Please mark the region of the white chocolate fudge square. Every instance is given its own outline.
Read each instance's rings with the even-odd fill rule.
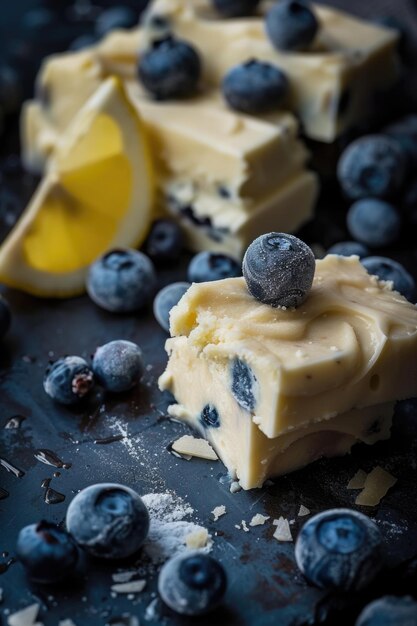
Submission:
[[[243,278],[192,285],[171,313],[171,334],[175,337],[166,344],[169,351],[183,338],[197,351],[198,358],[207,362],[209,368],[220,368],[227,388],[235,403],[251,413],[252,420],[268,438],[274,438],[295,429],[332,418],[352,410],[379,405],[417,395],[417,308],[386,284],[369,275],[356,257],[329,256],[317,262],[313,285],[307,300],[297,310],[280,310],[261,303],[250,296]],[[174,370],[169,363],[167,369],[174,382],[184,374],[179,361]],[[214,387],[210,391],[215,405],[219,395]],[[181,404],[188,410],[189,399],[180,399]],[[192,396],[194,386],[190,384],[188,393]]]
[[[169,407],[169,415],[186,422],[208,439],[234,479],[238,479],[244,489],[259,487],[268,479],[294,471],[322,457],[340,456],[348,453],[353,445],[359,441],[371,444],[389,437],[393,411],[393,402],[360,409],[354,409],[336,417],[293,429],[282,435],[271,439],[264,434],[253,421],[252,414],[237,403],[231,393],[227,374],[222,364],[201,357],[199,350],[184,337],[177,337],[167,341],[167,350],[170,356],[167,370],[160,380],[160,388],[171,390],[178,403]]]

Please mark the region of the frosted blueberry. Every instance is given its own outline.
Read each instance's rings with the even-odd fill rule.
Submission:
[[[401,228],[401,216],[395,207],[389,203],[378,199],[367,198],[356,201],[350,208],[347,214],[347,226],[350,233],[355,239],[362,243],[371,247],[381,247],[389,245],[396,241],[399,236]]]
[[[170,318],[170,312],[173,307],[178,304],[178,303],[190,286],[190,283],[184,282],[178,282],[168,285],[161,290],[160,290],[154,300],[153,307],[154,315],[159,324],[165,331],[169,332]]]
[[[271,42],[276,49],[286,51],[288,50],[295,51],[304,49],[310,45],[315,38],[319,25],[318,21],[306,0],[282,0],[274,4],[267,14],[265,24],[267,34]]]
[[[61,404],[70,405],[77,403],[89,393],[94,384],[94,376],[92,370],[83,358],[76,356],[66,356],[50,364],[46,370],[43,382],[44,390],[52,399]]]
[[[92,555],[108,559],[121,559],[132,555],[141,547],[148,533],[149,527],[149,515],[146,507],[139,495],[133,490],[123,485],[108,483],[89,486],[76,495],[69,505],[66,516],[66,525],[69,532],[79,545]]]
[[[254,411],[256,404],[257,380],[253,372],[247,363],[237,358],[235,358],[232,363],[232,394],[233,396],[240,406],[249,411]]]
[[[315,260],[313,252],[303,241],[292,235],[272,232],[261,236],[254,240],[245,253],[242,269],[250,293],[258,300],[273,307],[297,307],[305,300],[312,285],[315,269]]]
[[[298,567],[310,582],[322,588],[348,591],[361,589],[371,582],[381,569],[383,564],[382,536],[376,524],[365,515],[349,509],[332,509],[314,516],[304,525],[298,536],[295,547],[295,556]]]
[[[158,591],[165,604],[178,613],[185,615],[200,615],[212,610],[222,601],[227,585],[227,579],[226,574],[221,564],[213,558],[199,552],[190,552],[171,558],[163,567],[158,578]]]
[[[143,358],[141,349],[135,343],[124,340],[115,340],[97,348],[93,358],[92,368],[98,381],[107,391],[114,392],[123,392],[132,388],[137,385],[143,372]]]

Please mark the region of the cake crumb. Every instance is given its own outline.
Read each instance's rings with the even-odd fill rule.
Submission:
[[[193,550],[200,549],[206,547],[209,538],[209,534],[207,529],[200,527],[199,529],[194,531],[186,536],[185,540],[187,548]]]
[[[309,515],[311,512],[308,508],[301,504],[299,509],[298,514],[299,517],[303,517]]]
[[[219,505],[221,506],[216,506],[211,512],[214,517],[214,522],[215,522],[222,516],[226,514],[226,509],[225,505]]]
[[[239,481],[232,481],[232,482],[230,485],[230,492],[232,493],[236,493],[240,491],[241,489],[241,487]]]
[[[191,435],[185,435],[172,443],[172,450],[182,455],[189,455],[187,456],[202,458],[208,460],[218,460],[218,456],[207,440],[200,438],[196,438]]]
[[[361,469],[360,468],[350,480],[347,486],[347,490],[363,489],[365,485],[367,474],[364,470]]]
[[[249,529],[247,525],[245,520],[242,520],[241,522],[242,530],[245,532],[249,532]]]
[[[251,520],[249,524],[249,526],[253,527],[265,524],[265,523],[270,517],[257,513],[259,514],[254,515]]]
[[[118,594],[126,594],[139,593],[145,588],[146,584],[146,580],[135,580],[137,581],[132,581],[124,583],[116,584],[112,585],[111,590],[112,591]]]
[[[14,613],[8,617],[7,622],[8,626],[34,626],[37,618],[40,606],[37,602],[33,604],[28,606],[21,610]]]
[[[272,524],[276,525],[276,529],[273,535],[274,538],[281,542],[292,542],[293,540],[289,523],[287,519],[281,516],[278,520],[274,520]]]
[[[359,494],[355,500],[355,504],[366,506],[375,506],[379,504],[381,500],[387,493],[392,486],[397,482],[397,478],[392,475],[381,467],[377,465],[368,475],[366,478],[363,490]]]

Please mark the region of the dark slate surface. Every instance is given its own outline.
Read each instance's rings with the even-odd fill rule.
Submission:
[[[186,462],[171,455],[166,448],[187,429],[166,419],[167,396],[158,393],[156,381],[166,362],[163,346],[166,336],[154,321],[150,311],[138,316],[116,317],[99,310],[85,297],[64,302],[40,301],[15,292],[5,292],[14,312],[12,329],[0,350],[0,456],[25,473],[20,478],[0,466],[0,497],[10,494],[0,501],[0,584],[3,599],[0,605],[0,624],[7,624],[7,614],[36,601],[41,604],[40,620],[47,626],[57,625],[60,619],[71,617],[77,626],[103,625],[122,615],[138,615],[142,625],[217,624],[224,626],[303,626],[309,624],[352,624],[362,605],[383,593],[417,593],[417,403],[405,402],[397,406],[392,439],[373,447],[357,446],[349,458],[318,462],[302,471],[283,477],[265,489],[230,494],[223,464],[194,459]],[[186,499],[196,511],[192,519],[208,528],[214,539],[213,553],[226,566],[230,583],[224,607],[205,619],[180,619],[157,602],[155,617],[145,620],[145,609],[155,597],[156,579],[150,576],[146,590],[132,599],[110,596],[111,575],[119,566],[94,562],[87,563],[86,576],[64,587],[48,588],[30,585],[20,565],[12,562],[16,535],[21,527],[42,518],[62,523],[67,505],[76,491],[91,483],[103,481],[121,482],[135,488],[141,494],[171,490]],[[376,583],[362,594],[345,596],[330,595],[308,586],[295,567],[292,544],[281,544],[272,538],[274,528],[270,522],[245,533],[234,526],[244,520],[248,523],[255,513],[297,520],[292,527],[294,538],[301,524],[297,514],[301,502],[314,513],[335,506],[353,507],[356,494],[345,487],[358,468],[368,471],[379,463],[399,479],[379,507],[362,510],[376,519],[385,536],[388,558],[387,569]],[[89,356],[98,345],[116,338],[126,338],[141,344],[149,368],[140,389],[116,398],[94,397],[90,404],[74,410],[58,407],[42,391],[42,376],[49,359],[70,353]],[[300,233],[307,241],[326,247],[347,236],[344,227],[345,204],[331,183],[323,194],[316,220]],[[34,179],[10,168],[0,187],[0,233],[3,237],[34,187]],[[376,13],[376,5],[389,14],[398,11],[412,28],[412,0],[395,3],[382,0],[366,2],[328,1],[369,17]],[[417,278],[417,254],[414,232],[407,228],[399,245],[388,253],[407,265]],[[58,469],[41,463],[34,457],[40,449],[49,449],[72,467]],[[8,131],[2,143],[2,157],[16,150],[16,120],[10,120]],[[160,285],[185,277],[186,256],[177,270],[160,271]],[[228,513],[214,524],[210,511],[220,504],[226,505]],[[15,414],[25,417],[18,429],[3,428]],[[120,433],[126,434],[123,440],[101,445],[93,442]],[[49,478],[51,492],[41,485]],[[125,566],[140,562],[140,555]]]

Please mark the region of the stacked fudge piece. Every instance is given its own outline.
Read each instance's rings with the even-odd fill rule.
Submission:
[[[317,263],[312,289],[304,303],[296,309],[274,308],[255,299],[249,292],[244,277],[193,285],[171,313],[171,337],[166,344],[169,359],[166,371],[160,379],[160,389],[172,391],[177,403],[170,407],[170,414],[188,423],[209,440],[233,477],[237,478],[244,489],[262,486],[266,479],[298,469],[323,456],[337,456],[347,453],[358,440],[370,444],[389,437],[394,402],[417,394],[417,308],[386,284],[367,274],[357,257],[328,256]]]
[[[131,31],[116,31],[95,46],[80,52],[57,55],[47,60],[38,79],[36,100],[26,103],[22,118],[22,140],[24,160],[29,169],[41,172],[60,135],[78,111],[110,74],[123,78],[132,103],[148,128],[155,165],[158,200],[154,215],[166,212],[174,216],[184,228],[190,249],[222,250],[239,256],[256,236],[271,230],[293,232],[312,216],[318,188],[317,177],[306,169],[308,153],[298,135],[297,115],[307,136],[324,141],[333,141],[342,132],[364,118],[377,94],[392,86],[397,74],[395,47],[397,35],[390,30],[365,24],[338,11],[316,7],[320,29],[313,48],[302,53],[281,53],[274,48],[265,34],[263,16],[227,20],[214,17],[208,1],[156,0],[151,5],[143,25]],[[137,79],[138,58],[154,39],[168,33],[190,41],[200,53],[203,63],[202,89],[194,98],[162,102],[151,99]],[[290,93],[284,107],[292,112],[280,111],[254,117],[230,110],[221,97],[220,85],[225,73],[233,66],[250,58],[256,58],[279,66],[289,78]]]

